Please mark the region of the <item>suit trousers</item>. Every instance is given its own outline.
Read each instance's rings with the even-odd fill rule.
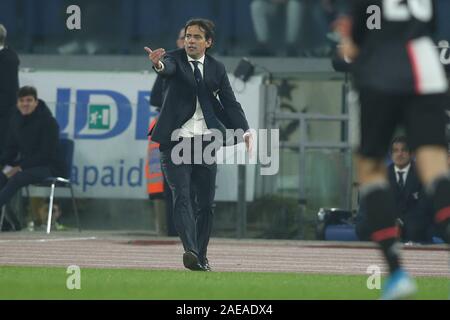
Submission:
[[[52,176],[51,171],[49,167],[35,167],[26,169],[17,173],[12,177],[8,179],[1,171],[0,174],[0,208],[8,202],[21,188],[31,184],[41,182],[47,178]]]
[[[49,167],[35,167],[26,169],[15,174],[15,175],[8,179],[4,173],[0,171],[0,209],[9,202],[20,189],[31,184],[41,182],[48,177],[52,176],[51,171]],[[10,215],[9,218],[15,226],[15,228],[21,228],[21,223],[18,217],[14,215]]]
[[[161,168],[172,193],[174,225],[181,239],[185,251],[191,251],[198,255],[200,262],[205,262],[209,240],[211,234],[213,219],[213,205],[215,193],[215,186],[217,170],[217,162],[210,163],[202,158],[200,162],[198,156],[202,155],[205,148],[211,142],[201,141],[199,147],[194,149],[194,138],[184,138],[181,143],[192,146],[191,148],[183,150],[180,154],[184,156],[188,151],[190,154],[190,161],[180,163],[175,160],[176,154],[172,152],[176,146],[172,146],[170,149],[162,150],[160,154]],[[193,198],[197,199],[197,206],[191,202]],[[191,188],[194,188],[195,198],[191,195]],[[201,139],[201,136],[196,136],[196,139]]]

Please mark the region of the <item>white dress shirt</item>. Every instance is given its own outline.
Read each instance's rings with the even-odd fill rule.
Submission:
[[[0,51],[4,49],[4,46],[2,45],[0,45]]]
[[[191,138],[197,135],[204,135],[212,133],[207,127],[199,101],[197,96],[196,103],[196,108],[194,113],[192,117],[182,125],[178,137],[184,137]],[[200,58],[201,59],[196,60],[192,58],[187,55],[188,61],[193,73],[194,71],[194,65],[191,61],[199,61],[198,67],[203,78],[203,74],[205,55]],[[160,61],[160,68],[156,68],[156,72],[160,72],[164,70],[164,63]]]
[[[400,169],[396,166],[394,166],[395,173],[397,184],[399,181],[399,172],[403,172],[403,180],[404,184],[406,184],[406,180],[411,166],[411,163],[404,167],[406,168]]]
[[[195,135],[202,135],[211,134],[211,132],[207,127],[199,101],[197,96],[196,103],[196,108],[193,116],[185,123],[184,123],[178,136],[191,138]],[[200,59],[196,60],[188,56],[187,56],[189,64],[194,73],[194,65],[190,61],[199,61],[198,67],[203,78],[204,62],[205,56],[201,57]]]

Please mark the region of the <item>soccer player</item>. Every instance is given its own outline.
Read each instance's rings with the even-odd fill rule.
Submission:
[[[361,194],[365,199],[372,240],[379,244],[389,267],[389,277],[383,289],[382,299],[394,299],[407,298],[415,293],[416,285],[412,278],[402,269],[397,242],[398,231],[395,225],[395,206],[393,196],[389,189],[384,162],[389,147],[389,143],[397,126],[404,125],[412,149],[416,155],[418,172],[427,192],[432,199],[436,212],[434,218],[445,241],[449,242],[450,232],[450,183],[447,161],[447,146],[445,133],[446,119],[443,109],[449,100],[447,95],[448,85],[443,66],[440,62],[436,46],[431,39],[435,26],[435,3],[431,0],[408,0],[404,1],[392,0],[351,0],[349,15],[338,20],[336,27],[342,38],[340,49],[342,56],[353,61],[352,71],[361,102],[361,140],[358,155],[358,173],[361,186]]]

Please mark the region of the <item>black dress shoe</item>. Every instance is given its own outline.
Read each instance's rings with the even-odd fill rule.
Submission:
[[[204,267],[200,264],[199,260],[196,254],[190,251],[186,251],[183,255],[183,263],[186,268],[190,270],[197,271],[206,271]]]

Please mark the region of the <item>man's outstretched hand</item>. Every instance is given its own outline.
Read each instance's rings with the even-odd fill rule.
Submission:
[[[150,59],[155,67],[158,68],[160,67],[160,61],[165,54],[165,49],[161,48],[154,50],[152,50],[148,47],[144,47],[144,49],[148,54],[149,59]]]

